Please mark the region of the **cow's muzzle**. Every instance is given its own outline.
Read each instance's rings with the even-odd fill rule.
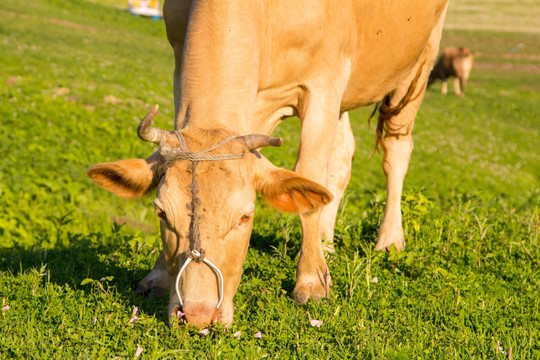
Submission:
[[[184,304],[180,294],[179,287],[179,282],[182,274],[192,260],[205,263],[207,265],[216,273],[219,279],[219,287],[218,302],[215,308],[217,310],[219,309],[223,301],[224,293],[224,279],[222,273],[218,267],[205,257],[201,258],[201,253],[195,249],[191,249],[190,254],[180,269],[176,278],[175,285],[175,289],[178,300],[181,307],[183,308]]]

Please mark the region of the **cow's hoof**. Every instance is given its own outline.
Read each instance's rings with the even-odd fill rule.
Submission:
[[[332,293],[329,287],[326,287],[321,284],[311,283],[299,284],[297,283],[292,293],[292,296],[296,304],[304,304],[308,302],[310,298],[315,301],[328,297]]]
[[[395,246],[397,251],[399,252],[405,248],[405,244],[404,240],[398,241],[386,241],[379,239],[375,247],[375,250],[383,250],[390,251],[393,245]]]
[[[401,229],[391,232],[384,231],[383,232],[381,228],[376,246],[375,245],[375,250],[385,250],[390,251],[393,244],[399,252],[405,248],[405,243],[403,230]]]

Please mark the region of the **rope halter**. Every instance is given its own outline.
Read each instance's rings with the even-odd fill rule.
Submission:
[[[199,190],[196,175],[196,167],[199,161],[213,161],[233,159],[238,159],[243,157],[246,153],[208,155],[208,153],[231,141],[240,137],[239,135],[231,136],[226,138],[211,148],[194,153],[189,150],[186,144],[183,135],[178,131],[174,131],[177,137],[181,148],[173,148],[163,149],[168,163],[170,161],[175,162],[179,160],[188,160],[192,162],[192,174],[191,193],[192,197],[191,210],[191,218],[189,236],[190,249],[186,260],[178,272],[175,283],[175,289],[180,305],[183,306],[183,302],[179,290],[179,283],[181,276],[191,261],[202,262],[209,266],[219,277],[219,299],[216,308],[217,310],[221,306],[224,295],[224,279],[221,270],[209,260],[205,257],[205,252],[201,245],[198,217],[198,209],[200,205],[200,200],[197,195]]]

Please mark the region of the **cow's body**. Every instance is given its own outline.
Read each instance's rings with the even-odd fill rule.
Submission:
[[[454,92],[459,96],[464,95],[464,90],[468,80],[474,61],[474,56],[468,48],[464,47],[448,47],[443,50],[439,58],[431,72],[428,81],[428,86],[429,86],[438,79],[442,81],[442,85],[441,90],[442,94],[446,95],[448,90],[447,87],[447,79],[454,77]]]
[[[211,146],[191,139],[203,129],[241,135],[254,133],[269,134],[287,116],[298,115],[303,122],[295,171],[305,182],[302,189],[289,189],[289,180],[280,183],[288,190],[274,190],[257,175],[254,188],[281,210],[301,213],[303,237],[297,272],[297,282],[292,295],[300,303],[327,296],[331,282],[321,243],[323,238],[331,248],[337,209],[349,179],[355,144],[346,111],[361,106],[381,102],[377,140],[384,150],[383,169],[388,181],[388,200],[376,248],[383,249],[394,245],[399,249],[404,247],[400,205],[402,186],[413,146],[411,132],[415,116],[424,94],[426,82],[438,49],[447,0],[424,1],[420,0],[343,1],[319,0],[291,1],[197,1],[165,0],[164,7],[167,34],[175,54],[174,90],[176,114],[176,129],[186,135],[197,149]],[[242,236],[242,243],[230,261],[213,239],[206,242],[207,257],[225,267],[235,262],[221,311],[217,316],[211,308],[216,301],[215,276],[208,270],[191,270],[181,282],[186,316],[193,323],[201,325],[214,319],[230,324],[233,313],[232,299],[240,279],[241,263],[247,250],[250,231]],[[163,283],[164,269],[168,272],[172,311],[179,303],[173,289],[179,266],[179,255],[188,249],[188,245],[177,243],[188,223],[162,227],[164,251],[153,272],[140,284],[142,290]],[[102,186],[126,196],[97,177],[103,176],[114,182],[114,176],[107,175],[114,166],[104,164],[89,171],[91,177]],[[169,201],[164,194],[170,192],[171,180],[187,187],[189,182],[179,180],[168,171],[158,190],[158,201]],[[263,172],[260,159],[250,159],[250,166]],[[323,184],[333,197],[329,196],[315,184]],[[145,161],[151,165],[157,161],[151,157]],[[167,144],[175,144],[175,140],[167,139]],[[281,172],[279,177],[292,176]]]

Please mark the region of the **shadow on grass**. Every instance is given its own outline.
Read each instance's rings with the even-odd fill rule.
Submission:
[[[82,285],[83,280],[92,279],[103,284],[104,289],[113,288],[116,294],[128,303],[133,304],[159,320],[168,323],[167,307],[169,296],[157,297],[153,296],[145,297],[137,296],[134,291],[138,283],[151,271],[160,251],[150,251],[153,246],[146,243],[148,236],[135,235],[118,224],[114,224],[111,230],[100,233],[76,233],[68,220],[58,226],[66,226],[62,232],[57,231],[56,245],[52,248],[46,235],[36,235],[36,245],[30,247],[18,246],[10,248],[0,248],[0,271],[6,271],[16,276],[21,275],[31,269],[39,270],[45,265],[51,282],[59,286],[83,291],[88,296],[93,291],[101,291],[91,284]],[[301,226],[297,219],[292,221],[282,218],[277,222],[258,224],[253,230],[250,241],[251,254],[258,259],[245,266],[242,282],[250,278],[258,278],[270,284],[277,282],[289,294],[293,291],[296,279],[295,274],[301,240]],[[336,251],[340,254],[358,251],[361,257],[365,255],[358,243],[366,243],[375,236],[377,228],[368,224],[358,223],[343,229],[342,233],[337,229]],[[352,237],[350,244],[346,245],[338,237],[347,234]],[[275,273],[286,274],[286,278],[274,279]]]
[[[92,284],[81,285],[84,279],[90,278],[101,282],[105,290],[114,289],[118,296],[130,303],[136,305],[147,313],[153,315],[158,319],[168,323],[167,307],[168,301],[168,296],[157,297],[151,296],[147,297],[137,296],[134,291],[138,283],[151,269],[157,257],[157,253],[153,256],[135,255],[130,259],[122,249],[118,250],[118,244],[115,240],[109,244],[104,243],[100,240],[96,241],[103,234],[68,234],[69,245],[59,245],[50,249],[40,248],[36,246],[31,248],[17,247],[0,249],[0,271],[6,271],[16,276],[20,275],[32,269],[40,269],[45,265],[51,282],[61,287],[67,287],[83,291],[87,295],[94,290]],[[109,280],[102,280],[109,277],[113,277]],[[142,258],[136,260],[137,256]]]

